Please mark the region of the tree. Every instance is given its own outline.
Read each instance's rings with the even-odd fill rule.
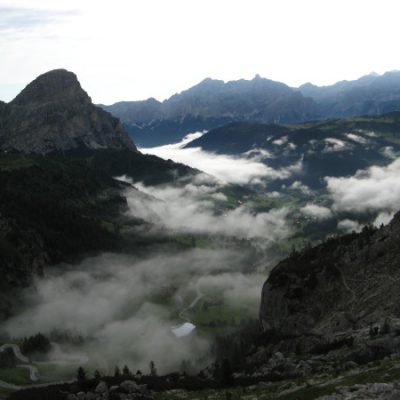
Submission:
[[[222,363],[220,371],[221,381],[221,382],[224,386],[228,386],[233,384],[233,378],[232,369],[229,360],[225,358]]]
[[[380,330],[380,331],[382,335],[389,334],[391,331],[391,326],[389,318],[386,318]]]
[[[149,367],[150,371],[150,375],[153,376],[157,376],[157,372],[154,361],[150,361]]]
[[[40,333],[39,333],[34,336],[32,336],[28,338],[24,338],[21,348],[22,352],[29,355],[35,353],[45,354],[51,350],[51,344],[48,338],[42,334]]]
[[[94,372],[94,379],[98,380],[102,377],[101,376],[100,372],[96,369]]]
[[[123,368],[122,372],[123,376],[131,376],[132,374],[130,370],[126,364]]]
[[[119,377],[121,376],[121,372],[119,367],[117,366],[116,365],[114,372],[114,377]]]
[[[78,382],[82,382],[86,381],[86,372],[83,367],[79,367],[77,371],[77,378]]]

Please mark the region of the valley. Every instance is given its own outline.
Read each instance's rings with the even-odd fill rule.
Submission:
[[[191,132],[180,140],[137,149],[116,118],[92,104],[73,73],[57,69],[39,77],[3,108],[6,116],[0,132],[0,248],[1,252],[0,337],[0,393],[13,399],[50,394],[75,400],[74,385],[85,392],[107,389],[114,381],[117,391],[151,392],[151,398],[191,398],[190,391],[215,398],[225,396],[224,388],[233,387],[231,395],[240,398],[263,391],[265,399],[274,398],[278,390],[282,399],[333,393],[338,385],[349,385],[354,372],[362,383],[373,370],[397,368],[398,329],[396,301],[387,300],[384,294],[391,293],[395,299],[397,254],[399,181],[399,113],[280,125],[238,121],[209,131]]]

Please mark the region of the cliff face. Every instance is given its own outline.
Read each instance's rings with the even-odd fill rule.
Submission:
[[[274,331],[284,335],[301,335],[313,333],[324,335],[362,328],[389,318],[398,318],[400,314],[400,293],[398,289],[400,280],[400,249],[398,245],[400,238],[400,213],[398,213],[389,225],[376,230],[372,228],[366,228],[359,234],[351,234],[337,239],[333,239],[317,247],[295,254],[278,264],[271,273],[263,288],[260,316],[264,331]]]
[[[7,104],[0,104],[0,150],[28,153],[44,154],[56,151],[60,152],[83,147],[90,149],[106,148],[113,149],[129,149],[136,152],[136,148],[123,129],[118,119],[113,117],[107,112],[93,105],[90,98],[80,85],[75,74],[61,69],[48,72],[40,76],[32,82],[11,102]]]

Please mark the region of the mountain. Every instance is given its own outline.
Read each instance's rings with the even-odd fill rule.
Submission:
[[[355,81],[342,81],[330,86],[318,87],[311,84],[305,84],[299,88],[300,93],[307,97],[311,97],[318,105],[320,118],[343,117],[348,117],[358,115],[379,115],[400,110],[400,71],[392,71],[381,75],[373,74],[367,75]]]
[[[338,119],[307,123],[296,125],[275,125],[244,123],[235,123],[212,130],[186,145],[187,148],[199,147],[203,150],[221,154],[226,154],[254,159],[276,169],[288,168],[301,161],[301,170],[290,177],[289,184],[294,180],[298,180],[314,189],[323,187],[325,176],[346,176],[355,174],[357,170],[366,168],[372,165],[381,165],[389,162],[400,150],[398,142],[398,133],[400,129],[400,112],[395,112],[377,117],[357,117],[346,119]]]
[[[333,337],[345,332],[351,333],[377,325],[381,327],[386,319],[397,321],[399,316],[398,304],[399,300],[398,286],[400,253],[398,243],[400,236],[400,213],[397,213],[389,224],[378,229],[366,226],[359,234],[354,233],[331,239],[314,248],[307,248],[300,252],[295,252],[288,258],[280,262],[272,271],[263,288],[260,315],[264,331],[269,332],[275,331],[282,338],[308,336],[317,336]]]
[[[377,116],[382,114],[400,110],[400,72],[394,71],[381,75],[371,74],[354,81],[342,81],[333,85],[320,87],[308,83],[294,89],[284,84],[256,76],[253,80],[242,80],[227,82],[208,78],[191,88],[173,96],[163,102],[154,99],[132,102],[121,102],[102,107],[121,119],[129,133],[140,147],[150,147],[179,141],[188,133],[213,129],[220,126],[234,122],[243,121],[262,123],[294,123],[331,118],[365,115]]]
[[[189,132],[207,130],[233,121],[252,120],[267,122],[296,122],[309,120],[318,117],[316,105],[312,99],[306,98],[300,93],[295,91],[284,84],[256,76],[253,80],[242,80],[227,82],[208,78],[191,88],[173,96],[161,103],[154,99],[136,102],[122,102],[102,107],[121,119],[128,131],[139,146],[151,146],[178,141]]]
[[[75,74],[66,70],[61,69],[48,72],[38,77],[32,82],[10,103],[0,105],[0,150],[39,154],[46,154],[52,152],[62,152],[82,147],[89,149],[99,149],[104,148],[137,150],[135,146],[123,129],[119,121],[103,110],[93,105],[90,98],[80,85]]]
[[[30,285],[34,277],[41,274],[45,266],[57,264],[64,261],[75,261],[84,255],[113,250],[141,251],[151,239],[141,238],[134,228],[144,223],[121,213],[127,209],[127,202],[123,192],[127,185],[115,180],[115,176],[126,175],[134,181],[155,185],[190,176],[197,172],[186,166],[139,153],[117,118],[93,105],[88,95],[81,87],[75,75],[65,70],[54,70],[40,76],[31,83],[9,104],[0,103],[0,273],[0,319],[9,314],[15,304],[13,294],[22,287]]]

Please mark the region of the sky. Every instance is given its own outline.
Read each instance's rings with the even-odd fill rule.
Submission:
[[[351,80],[372,72],[382,73],[400,68],[400,54],[397,50],[400,27],[398,20],[400,4],[397,0],[193,0],[115,0],[111,2],[103,0],[0,0],[0,100],[9,101],[28,83],[40,74],[55,68],[65,68],[76,73],[83,87],[96,103],[110,104],[122,100],[139,100],[153,97],[162,100],[195,84],[207,77],[225,80],[252,79],[256,74],[294,86],[309,82],[324,86],[344,79]]]

